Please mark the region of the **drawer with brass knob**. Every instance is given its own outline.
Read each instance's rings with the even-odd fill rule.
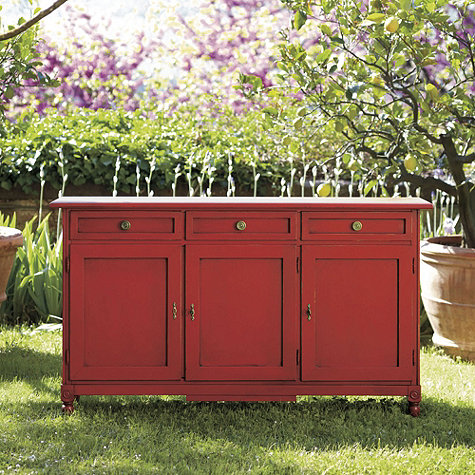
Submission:
[[[134,210],[123,210],[121,211],[72,211],[70,215],[71,229],[71,238],[76,239],[101,240],[113,238],[121,240],[125,240],[133,238],[139,238],[182,239],[184,232],[184,218],[183,213],[175,212],[166,212]]]
[[[238,211],[189,211],[186,215],[186,238],[193,240],[215,239],[236,240],[254,240],[258,239],[273,240],[292,240],[297,238],[297,222],[298,214],[295,212],[278,212]]]
[[[371,240],[386,239],[390,236],[393,240],[410,240],[410,214],[398,212],[390,213],[383,213],[371,211],[365,212],[341,212],[337,214],[323,211],[303,212],[302,215],[302,238],[310,240],[359,239]]]

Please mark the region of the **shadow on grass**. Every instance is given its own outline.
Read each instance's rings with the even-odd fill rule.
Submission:
[[[114,473],[242,473],[262,467],[262,473],[302,473],[301,454],[326,457],[327,462],[378,457],[391,457],[390,453],[406,457],[411,453],[436,454],[439,459],[443,449],[451,451],[459,447],[464,454],[474,445],[473,421],[475,416],[473,408],[453,405],[430,398],[423,398],[421,416],[415,419],[406,414],[406,400],[401,398],[351,399],[340,397],[319,397],[296,403],[246,403],[186,402],[182,400],[166,400],[153,396],[83,396],[72,416],[62,414],[58,388],[58,403],[33,401],[1,405],[12,421],[8,434],[17,452],[42,454],[36,464],[57,462],[61,468],[56,473],[72,473],[65,469],[81,461],[82,467],[75,465],[74,474],[91,473],[96,460]],[[61,462],[58,453],[68,462]],[[90,459],[83,460],[85,453]]]
[[[47,377],[60,377],[61,373],[61,356],[19,347],[9,347],[5,350],[0,352],[0,377],[2,381],[25,381],[36,390],[51,393],[53,392],[50,387],[42,383],[42,378]]]
[[[212,452],[228,458],[240,453],[260,457],[268,457],[270,465],[277,463],[271,452],[278,450],[303,450],[311,452],[346,449],[357,446],[369,450],[384,447],[391,449],[410,449],[415,444],[424,443],[447,449],[459,446],[475,447],[475,409],[466,403],[453,404],[423,395],[420,418],[413,418],[407,414],[407,402],[405,398],[307,397],[296,403],[186,402],[182,400],[167,400],[152,396],[82,396],[80,403],[75,403],[76,411],[71,417],[65,415],[60,430],[74,430],[58,437],[72,438],[71,443],[84,448],[93,440],[103,436],[110,439],[119,440],[132,451],[146,440],[154,447],[165,453],[182,454],[186,459],[196,457],[204,459]],[[61,356],[13,347],[0,353],[0,374],[3,381],[23,380],[36,390],[55,395],[57,402],[30,401],[23,403],[15,401],[2,403],[4,410],[21,415],[14,430],[20,439],[26,428],[21,426],[26,423],[31,433],[44,431],[62,418],[59,389],[43,384],[42,377],[60,378]],[[286,468],[284,460],[279,460],[283,465],[275,468]],[[150,452],[150,459],[154,460],[154,455]]]
[[[129,426],[140,427],[140,437],[159,441],[175,440],[174,450],[186,450],[186,446],[195,441],[219,441],[222,446],[268,449],[293,446],[307,451],[324,450],[335,450],[356,445],[365,449],[373,449],[384,446],[393,449],[406,449],[422,441],[443,448],[451,448],[458,445],[473,447],[475,443],[473,428],[475,413],[474,408],[456,406],[428,398],[423,399],[421,417],[413,418],[406,413],[407,402],[401,398],[389,398],[358,400],[349,400],[344,397],[320,397],[298,403],[275,403],[205,402],[163,401],[159,397],[133,396],[84,396],[79,403],[75,403],[76,411],[66,422],[85,429],[86,433],[99,423],[105,432],[113,426],[115,435],[122,432],[129,438],[134,436]],[[49,413],[53,418],[62,417],[58,393],[58,403],[31,403],[23,409],[31,416],[38,412]]]

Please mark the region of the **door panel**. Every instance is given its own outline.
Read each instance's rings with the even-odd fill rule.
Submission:
[[[401,247],[397,249],[372,246],[303,246],[303,296],[302,307],[306,310],[308,303],[311,307],[311,321],[304,313],[302,323],[302,380],[332,380],[411,379],[411,367],[409,342],[414,340],[414,330],[409,327],[412,320],[411,285],[415,284],[411,268],[410,248]]]
[[[186,378],[190,380],[217,380],[296,379],[296,360],[297,336],[295,314],[297,310],[295,290],[297,286],[296,251],[294,246],[224,245],[189,245],[187,249],[187,309],[186,332],[187,339]],[[192,321],[189,311],[193,303],[196,318]]]
[[[179,379],[182,375],[182,354],[181,321],[178,317],[181,306],[181,279],[182,251],[179,246],[153,245],[94,244],[85,246],[76,245],[71,250],[70,323],[71,380],[144,380]],[[177,318],[173,318],[175,302]]]

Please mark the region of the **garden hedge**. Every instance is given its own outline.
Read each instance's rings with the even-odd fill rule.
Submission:
[[[284,129],[273,126],[261,118],[266,112],[250,112],[244,116],[236,116],[232,112],[211,118],[199,117],[191,112],[167,116],[157,113],[155,117],[145,117],[138,111],[132,113],[116,110],[97,110],[79,109],[66,115],[52,113],[43,118],[33,115],[13,123],[4,124],[0,132],[0,187],[5,190],[18,189],[27,194],[37,190],[42,180],[53,189],[61,190],[64,182],[67,191],[67,186],[100,185],[107,192],[113,193],[115,174],[117,194],[147,194],[151,191],[156,195],[172,194],[172,185],[176,180],[177,194],[189,194],[189,179],[198,194],[200,186],[205,193],[211,176],[213,194],[225,194],[230,189],[229,166],[232,165],[231,175],[236,187],[236,194],[253,194],[256,177],[259,181],[258,195],[280,195],[282,177],[290,178],[292,169],[296,185],[306,163],[315,165],[332,148],[315,137],[310,141],[300,141],[300,136],[290,137]],[[295,112],[290,109],[289,121]],[[293,194],[298,193],[297,185]]]

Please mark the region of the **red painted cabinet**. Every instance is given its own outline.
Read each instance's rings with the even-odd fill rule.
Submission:
[[[72,412],[74,397],[91,394],[186,394],[188,400],[295,400],[296,395],[316,394],[407,395],[412,415],[418,415],[420,402],[418,324],[418,236],[419,210],[431,205],[418,199],[277,199],[60,198],[51,204],[64,210],[64,257],[63,382],[61,390],[64,411]]]

